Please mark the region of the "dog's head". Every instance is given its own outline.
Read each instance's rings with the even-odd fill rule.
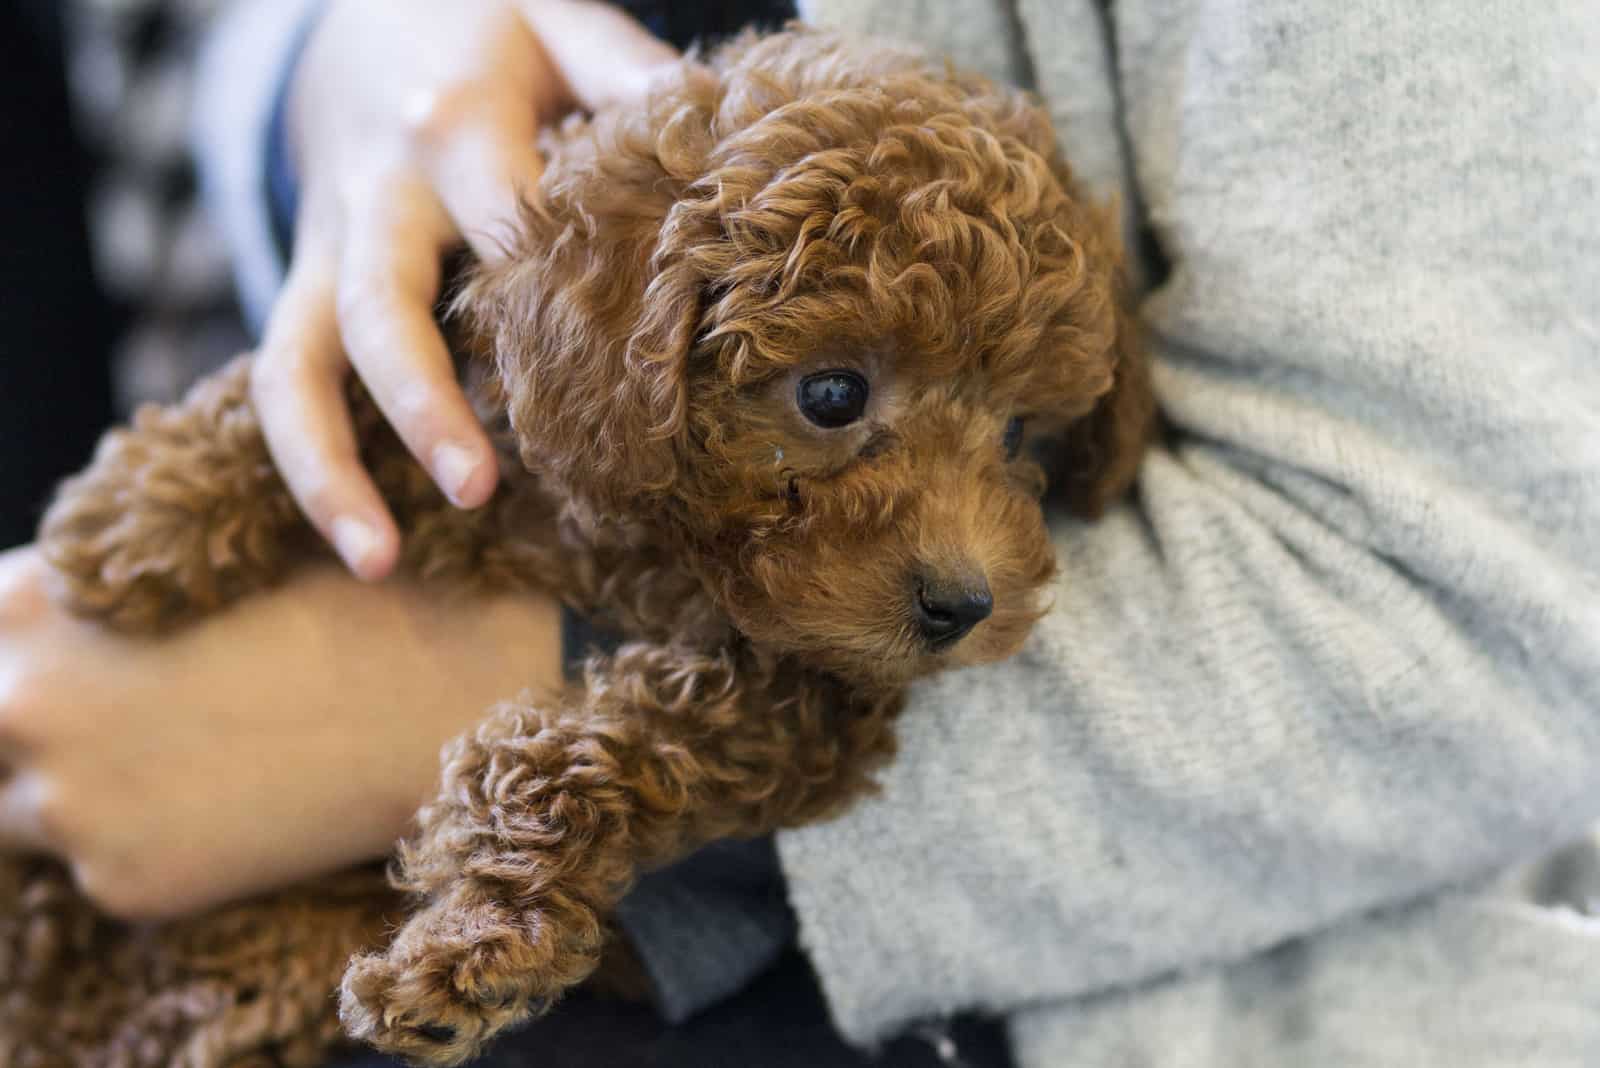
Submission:
[[[479,276],[464,298],[496,356],[523,456],[594,514],[650,520],[688,554],[736,625],[752,638],[849,677],[895,684],[940,666],[999,659],[1016,651],[1041,610],[1040,592],[1055,570],[1039,502],[1047,483],[1039,452],[1052,452],[1068,505],[1094,515],[1129,484],[1152,419],[1148,382],[1120,302],[1120,253],[1107,217],[1084,202],[1056,153],[1047,119],[1018,93],[941,69],[913,55],[795,30],[733,43],[703,65],[688,60],[645,109],[571,127],[561,138],[509,264]]]

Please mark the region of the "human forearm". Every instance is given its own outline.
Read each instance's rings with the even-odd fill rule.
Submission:
[[[34,552],[21,551],[0,557],[0,680],[0,738],[15,787],[0,797],[0,821],[9,842],[61,854],[100,905],[128,915],[173,915],[386,854],[437,781],[439,746],[475,722],[492,702],[522,690],[559,686],[558,623],[554,603],[536,597],[440,600],[407,581],[367,587],[325,565],[304,569],[279,588],[160,640],[127,638],[65,615],[46,594],[52,578]]]

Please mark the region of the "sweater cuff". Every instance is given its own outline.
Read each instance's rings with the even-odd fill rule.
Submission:
[[[269,160],[274,129],[294,63],[326,0],[237,0],[220,15],[202,47],[197,70],[197,102],[190,130],[205,206],[221,230],[231,258],[244,317],[253,334],[259,338],[285,274],[287,260],[274,229],[272,195],[269,191]]]

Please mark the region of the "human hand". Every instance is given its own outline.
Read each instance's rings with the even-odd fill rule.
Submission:
[[[50,853],[67,863],[87,897],[115,916],[146,918],[178,915],[386,854],[437,782],[440,745],[478,721],[494,700],[560,686],[559,621],[555,603],[531,595],[442,602],[401,581],[367,587],[331,567],[306,569],[283,586],[158,640],[125,636],[66,614],[46,593],[53,574],[36,551],[23,548],[0,558],[0,847]]]
[[[574,107],[594,108],[642,94],[653,71],[677,58],[673,50],[611,5],[570,0],[342,0],[329,7],[311,38],[292,87],[289,130],[303,187],[292,263],[257,359],[252,392],[274,459],[301,508],[357,575],[370,580],[390,573],[398,557],[398,530],[358,456],[341,382],[353,368],[405,443],[455,505],[476,508],[492,494],[497,476],[490,445],[455,378],[450,356],[433,318],[444,251],[464,241],[479,258],[493,262],[517,214],[518,199],[542,172],[535,131]]]

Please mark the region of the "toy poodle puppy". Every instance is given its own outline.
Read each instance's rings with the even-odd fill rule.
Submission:
[[[1025,641],[1056,567],[1040,503],[1050,480],[1073,512],[1093,517],[1129,486],[1154,420],[1147,375],[1123,303],[1119,248],[1109,216],[1089,204],[1058,154],[1046,115],[1019,93],[892,48],[793,29],[735,40],[704,60],[686,59],[643,108],[570,123],[551,138],[549,168],[527,206],[507,264],[475,273],[455,301],[464,380],[502,449],[505,483],[491,505],[470,514],[451,508],[358,396],[365,455],[407,533],[407,565],[444,587],[546,590],[625,638],[557,699],[528,695],[503,702],[444,752],[442,785],[394,867],[407,909],[392,939],[354,957],[344,972],[338,1010],[350,1035],[425,1063],[454,1065],[591,974],[603,954],[607,914],[641,868],[666,864],[716,837],[759,834],[828,817],[871,789],[871,773],[890,757],[905,684],[930,672],[1010,657]],[[240,361],[172,409],[147,411],[105,441],[90,469],[63,487],[41,537],[78,610],[127,629],[152,630],[213,610],[274,580],[316,548],[270,461],[248,399],[249,362]],[[316,1008],[304,1003],[275,1025],[317,1031]],[[346,930],[323,944],[359,944],[347,912],[329,908]],[[266,1049],[262,1043],[206,1054],[216,1064]]]

